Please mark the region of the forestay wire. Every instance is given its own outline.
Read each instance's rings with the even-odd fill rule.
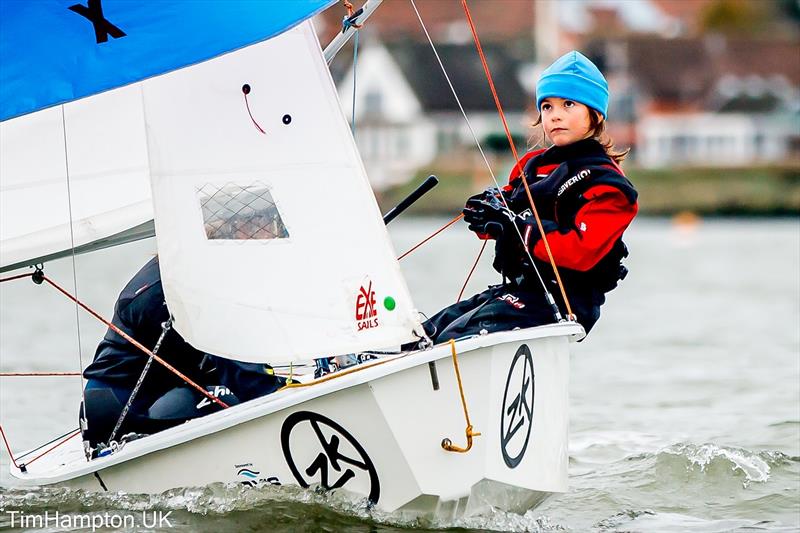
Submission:
[[[424,33],[457,104],[478,150],[500,195],[502,201],[506,209],[510,211],[506,198],[481,145],[443,63],[437,49],[417,8],[415,0],[409,0],[413,8]],[[561,315],[540,273],[533,260],[530,250],[524,244],[524,239],[518,226],[513,224],[516,232],[541,285],[550,304],[554,307],[554,311],[557,320],[561,320]],[[520,165],[513,143],[509,134],[509,138],[518,168]],[[499,102],[495,96],[496,103],[505,126],[505,120]],[[540,227],[543,239],[547,239]],[[473,26],[473,36],[477,38]],[[468,14],[468,19],[471,25],[471,18]],[[493,84],[490,77],[490,83],[493,90]],[[462,4],[468,9],[465,4],[462,0]]]

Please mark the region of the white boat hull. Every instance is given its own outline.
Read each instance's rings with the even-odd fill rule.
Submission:
[[[561,324],[467,339],[456,344],[465,399],[474,430],[480,433],[467,453],[446,452],[440,444],[445,437],[460,447],[466,445],[465,419],[449,345],[397,358],[308,387],[288,389],[129,443],[109,456],[86,462],[78,442],[59,448],[28,467],[26,474],[12,468],[12,474],[26,485],[56,484],[93,491],[122,491],[130,493],[158,493],[175,487],[200,486],[216,482],[338,488],[370,500],[381,510],[417,516],[450,517],[478,513],[490,507],[524,513],[548,494],[567,490],[569,341],[584,335],[578,324]],[[438,379],[437,391],[430,366],[434,365]]]

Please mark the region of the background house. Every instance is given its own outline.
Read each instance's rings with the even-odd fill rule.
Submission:
[[[663,39],[649,34],[619,38],[601,38],[588,43],[584,47],[606,73],[612,88],[613,99],[610,112],[614,137],[633,147],[632,156],[637,164],[649,168],[673,165],[720,166],[777,163],[800,158],[800,50],[795,42],[787,39],[751,38],[731,38],[718,35],[702,37]]]
[[[683,169],[669,179],[699,182],[720,174],[709,167],[728,169],[723,176],[737,176],[743,192],[754,174],[763,183],[767,167],[776,189],[800,181],[800,2],[791,0],[469,0],[472,17],[489,56],[489,63],[520,152],[526,147],[535,110],[529,110],[539,72],[552,60],[569,49],[580,49],[601,67],[611,87],[609,132],[618,148],[632,148],[625,165],[644,189],[651,178],[654,192],[642,198],[663,197],[664,171]],[[356,137],[374,186],[380,189],[423,173],[438,173],[453,178],[473,174],[473,182],[462,187],[474,190],[488,173],[409,2],[386,0],[361,33],[355,100]],[[460,0],[439,0],[416,3],[476,131],[476,136],[487,146],[500,147],[505,136],[467,26]],[[352,49],[341,51],[333,69],[347,114],[352,113],[353,84]],[[341,15],[330,9],[319,23],[324,43],[341,28]],[[491,166],[499,175],[512,163],[510,154],[497,152]],[[800,201],[800,192],[773,196],[793,198],[774,212],[791,212]],[[676,196],[672,205],[686,204],[686,198]],[[674,208],[659,204],[658,213]],[[716,187],[709,180],[706,190]]]
[[[482,144],[491,136],[502,132],[502,126],[481,63],[474,60],[474,49],[471,44],[437,44],[437,50],[471,124],[473,133],[469,128],[428,43],[405,40],[387,43],[371,38],[359,50],[355,100],[356,141],[374,186],[380,188],[410,179],[417,170],[431,164],[435,159],[455,154],[463,157],[464,147],[474,147],[473,132]],[[522,136],[525,130],[524,111],[531,101],[519,81],[520,63],[509,48],[491,43],[483,50],[492,66],[494,80],[510,126],[515,134]],[[339,96],[348,117],[352,117],[354,73],[348,68],[338,84]]]

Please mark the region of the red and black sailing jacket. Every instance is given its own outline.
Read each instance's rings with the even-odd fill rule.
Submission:
[[[614,288],[627,272],[621,261],[628,253],[621,236],[638,212],[637,192],[617,163],[607,155],[602,145],[592,138],[568,145],[530,152],[519,163],[523,168],[554,259],[568,294],[576,291],[605,293]],[[507,278],[530,287],[539,283],[531,268],[528,251],[544,280],[555,283],[555,277],[517,167],[515,167],[503,192],[510,207],[516,214],[526,250],[518,237],[500,239],[497,244],[494,266]]]

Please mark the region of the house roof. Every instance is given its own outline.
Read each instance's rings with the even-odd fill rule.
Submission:
[[[469,5],[471,14],[482,40],[500,40],[505,41],[514,36],[532,37],[536,2],[529,0],[470,0]],[[383,2],[366,23],[365,27],[376,31],[384,42],[400,39],[411,39],[424,41],[425,37],[413,8],[409,1],[389,0]],[[450,40],[454,35],[470,37],[461,0],[418,0],[416,4],[424,22],[435,41]],[[317,17],[323,26],[323,37],[329,40],[341,29],[342,18],[346,13],[345,9],[340,5],[326,10]],[[359,6],[364,2],[352,2]]]
[[[755,39],[724,39],[723,49],[719,55],[717,69],[722,72],[739,76],[756,75],[767,77],[782,75],[793,85],[800,86],[800,42],[796,39]]]
[[[686,38],[664,39],[652,36],[637,35],[622,38],[600,39],[592,42],[587,48],[606,74],[626,74],[649,96],[662,103],[701,108],[713,107],[711,100],[716,98],[715,92],[721,80],[730,79],[762,78],[769,84],[776,84],[778,79],[796,88],[800,87],[800,62],[797,39],[771,38],[727,38],[719,35],[700,38]],[[609,64],[612,54],[608,51],[615,47],[625,51],[624,63]]]
[[[430,111],[452,111],[459,109],[433,52],[428,44],[406,41],[387,44],[387,49],[402,71],[423,107]],[[437,51],[464,108],[469,111],[494,111],[496,107],[479,57],[473,45],[451,44],[438,44]],[[499,45],[487,44],[483,48],[501,104],[506,111],[522,111],[531,104],[531,97],[526,94],[518,79],[521,62],[514,57],[509,49]]]
[[[670,39],[634,38],[628,40],[628,68],[638,85],[653,97],[662,100],[700,103],[714,83],[713,71],[702,42],[696,39]]]

